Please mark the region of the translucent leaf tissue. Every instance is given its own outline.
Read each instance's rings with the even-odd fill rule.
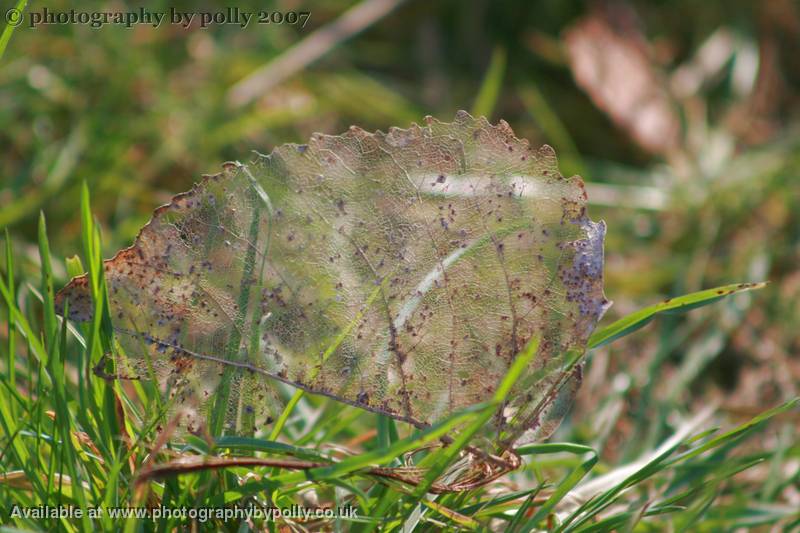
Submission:
[[[228,162],[220,174],[207,177],[157,210],[132,245],[104,263],[119,353],[114,354],[119,374],[157,380],[187,430],[198,430],[213,405],[224,404],[226,433],[266,430],[282,409],[280,382],[424,427],[461,408],[488,400],[518,353],[533,336],[539,339],[538,352],[483,436],[507,448],[546,437],[557,426],[580,382],[581,368],[570,354],[584,352],[588,337],[610,304],[603,294],[603,243],[606,225],[588,219],[584,184],[579,177],[565,178],[558,172],[555,153],[548,145],[536,150],[515,136],[505,121],[496,126],[460,111],[451,124],[427,118],[424,126],[370,133],[354,127],[339,136],[315,134],[307,145],[286,144],[246,165]],[[91,299],[86,276],[73,279],[56,297],[61,310],[68,299],[71,320],[91,319]]]

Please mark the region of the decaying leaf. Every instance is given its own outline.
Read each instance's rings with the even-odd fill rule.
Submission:
[[[565,32],[564,42],[571,69],[578,85],[587,92],[597,107],[605,112],[643,148],[654,153],[667,154],[676,149],[679,143],[680,122],[664,83],[648,54],[643,39],[635,27],[623,32],[610,23],[610,15],[593,13],[579,20]],[[623,9],[623,13],[614,13],[619,18],[624,19],[632,15]]]
[[[427,118],[425,125],[374,133],[355,128],[340,136],[315,134],[307,145],[284,145],[246,165],[226,164],[222,173],[208,177],[158,210],[133,244],[104,263],[112,316],[122,354],[116,358],[119,372],[157,379],[191,430],[199,427],[214,403],[224,402],[228,431],[253,431],[277,416],[282,408],[277,383],[281,382],[424,427],[460,408],[489,399],[519,350],[535,335],[541,340],[537,356],[484,436],[507,446],[547,436],[559,422],[580,380],[580,367],[570,368],[568,353],[582,352],[592,329],[609,304],[602,291],[604,223],[594,223],[586,215],[586,194],[581,179],[561,177],[551,147],[533,150],[503,122],[496,126],[460,111],[452,124]],[[74,279],[58,295],[59,306],[69,299],[70,319],[89,320],[92,308],[85,275]]]

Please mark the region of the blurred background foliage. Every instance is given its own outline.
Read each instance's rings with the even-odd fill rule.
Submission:
[[[304,142],[312,132],[338,133],[354,123],[368,130],[404,127],[428,114],[447,120],[460,108],[509,122],[519,137],[555,146],[565,174],[579,173],[588,181],[592,217],[608,222],[606,293],[615,302],[610,319],[662,298],[729,282],[770,280],[769,288],[684,315],[660,319],[646,331],[594,353],[573,414],[558,436],[587,442],[611,463],[634,458],[663,440],[686,416],[711,403],[736,422],[797,395],[800,381],[800,57],[800,6],[791,0],[690,2],[685,0],[645,2],[364,0],[362,4],[340,0],[257,2],[239,0],[241,10],[311,11],[308,25],[192,26],[133,27],[60,25],[16,29],[0,69],[0,226],[10,227],[18,269],[37,275],[36,224],[40,209],[47,215],[57,280],[66,281],[64,258],[80,250],[79,194],[81,181],[88,182],[96,215],[103,228],[106,254],[129,245],[154,208],[227,160],[248,160],[252,149],[265,153],[282,142]],[[755,485],[778,475],[764,490],[789,504],[800,505],[800,462],[796,459],[775,474],[766,463],[745,473]],[[798,448],[797,413],[781,417],[764,433],[761,445]],[[139,4],[115,1],[80,3],[80,10],[134,10]],[[221,9],[225,3],[198,2],[181,7],[194,11]],[[55,0],[46,6],[55,12],[79,6]],[[147,8],[164,12],[176,3],[149,2]],[[42,3],[30,2],[28,11],[42,10]]]

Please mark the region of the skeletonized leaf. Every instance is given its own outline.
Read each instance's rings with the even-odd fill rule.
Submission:
[[[502,433],[506,446],[544,436],[555,428],[579,383],[580,367],[574,367],[574,354],[582,352],[595,325],[608,306],[602,287],[604,223],[594,223],[586,215],[586,195],[582,179],[561,177],[552,148],[532,149],[503,122],[496,126],[460,111],[452,124],[428,118],[423,126],[372,133],[355,128],[340,136],[315,134],[307,145],[284,145],[246,165],[230,164],[158,209],[133,244],[105,263],[112,318],[125,355],[117,364],[144,378],[155,377],[183,412],[189,429],[197,427],[215,404],[224,407],[228,432],[250,432],[280,413],[278,381],[425,427],[458,409],[489,400],[517,354],[534,335],[541,338],[538,352],[484,436],[495,439]],[[58,294],[59,306],[69,299],[71,319],[89,320],[92,307],[85,277],[78,277]]]

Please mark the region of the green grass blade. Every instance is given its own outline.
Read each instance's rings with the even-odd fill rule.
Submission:
[[[340,477],[366,467],[385,463],[412,450],[418,449],[447,435],[467,420],[473,420],[487,411],[493,413],[492,404],[477,404],[454,414],[437,424],[419,433],[396,442],[388,448],[377,449],[357,456],[351,457],[331,466],[317,468],[304,472],[299,472],[287,474],[273,478],[274,481],[286,484],[295,483],[307,480],[319,480],[336,477]]]
[[[676,456],[669,464],[673,464],[693,458],[707,451],[720,446],[745,435],[751,431],[758,425],[780,414],[796,408],[800,403],[800,398],[795,398],[783,404],[768,410],[756,416],[747,422],[731,430],[720,435],[697,447]]]
[[[45,348],[25,316],[16,306],[11,297],[10,291],[6,286],[5,282],[0,276],[0,292],[10,312],[9,324],[16,324],[16,326],[22,333],[32,353],[39,362],[44,362],[47,356]],[[49,375],[45,375],[45,380],[49,386]]]
[[[472,114],[475,116],[483,116],[490,118],[499,98],[506,69],[507,55],[505,48],[499,45],[493,50],[489,65],[472,108]]]
[[[0,60],[3,57],[9,41],[17,25],[11,23],[10,17],[12,12],[18,15],[18,19],[14,19],[14,21],[19,20],[24,22],[24,10],[27,4],[27,0],[18,0],[18,1],[15,7],[9,10],[3,12],[5,18],[6,24],[0,37]]]
[[[596,522],[576,530],[582,533],[603,533],[611,531],[624,531],[627,524],[636,517],[636,513],[632,511],[628,511]],[[651,509],[644,512],[642,516],[649,517],[683,511],[685,508],[678,506],[673,506],[669,507],[660,507],[656,509]]]
[[[572,531],[577,529],[614,502],[617,497],[626,489],[651,477],[658,472],[666,468],[665,464],[667,460],[682,443],[676,442],[651,460],[635,472],[613,487],[582,505],[568,517],[557,531]]]
[[[254,451],[280,455],[287,455],[302,459],[318,461],[330,461],[330,457],[313,449],[304,448],[287,444],[255,438],[234,436],[223,436],[215,439],[215,447],[224,449]]]
[[[41,292],[43,300],[43,314],[45,346],[48,350],[52,349],[57,332],[58,326],[55,312],[54,299],[53,277],[49,244],[44,213],[40,212],[38,231],[38,238],[41,268]]]
[[[535,336],[517,357],[498,388],[489,404],[467,425],[463,428],[452,442],[442,449],[423,458],[416,466],[427,469],[425,476],[407,500],[407,512],[404,518],[407,522],[419,503],[434,483],[454,461],[462,450],[468,445],[474,435],[488,423],[502,405],[514,384],[521,374],[534,358],[538,348],[540,339]],[[381,511],[391,502],[387,499],[381,506]]]
[[[511,533],[518,533],[533,527],[534,523],[527,519],[528,514],[534,503],[536,497],[540,491],[540,486],[536,489],[532,490],[525,499],[522,505],[517,508],[511,521],[505,529]]]
[[[519,87],[517,91],[520,99],[528,112],[534,119],[544,133],[548,142],[552,143],[559,151],[559,160],[563,173],[568,176],[574,174],[578,174],[586,180],[590,179],[587,169],[577,148],[565,125],[534,83]]]
[[[7,308],[8,327],[7,338],[7,362],[8,382],[10,387],[14,389],[16,385],[16,329],[12,327],[11,312],[10,304]],[[9,296],[12,303],[16,301],[14,272],[13,251],[10,236],[7,228],[5,228],[6,260],[6,280]]]
[[[588,348],[596,348],[610,343],[639,329],[647,324],[659,313],[679,313],[714,303],[727,296],[741,292],[764,288],[766,283],[761,283],[743,283],[727,285],[692,293],[675,298],[671,298],[657,304],[641,309],[622,318],[594,332],[591,336],[588,343]]]
[[[376,439],[379,447],[386,448],[398,440],[398,435],[395,420],[388,416],[379,414],[377,417],[377,434]],[[399,460],[394,460],[393,465],[395,466],[400,465]]]
[[[430,443],[438,440],[466,422],[473,419],[490,406],[486,404],[477,404],[457,412],[437,424],[423,430],[417,434],[405,438],[393,443],[390,447],[378,449],[345,459],[331,465],[298,472],[293,472],[271,477],[263,481],[246,485],[235,491],[238,497],[257,493],[275,486],[296,487],[301,483],[307,481],[320,481],[341,478],[372,466],[385,464],[395,458],[413,450],[421,448]]]
[[[419,502],[423,505],[448,518],[460,526],[469,530],[475,530],[480,528],[481,524],[475,520],[452,510],[443,505],[433,501],[423,499]]]
[[[361,320],[367,311],[386,287],[393,275],[387,275],[373,290],[368,297],[362,309],[358,312],[350,323],[346,326],[326,349],[321,358],[320,366],[324,364],[337,349],[352,330]],[[305,393],[302,389],[298,389],[293,395],[289,401],[273,427],[268,440],[277,440],[291,413]],[[318,370],[315,369],[311,375],[311,380],[315,377]]]
[[[256,250],[262,213],[262,205],[258,200],[258,193],[252,187],[249,191],[254,208],[247,239],[251,243],[244,260],[244,267],[239,287],[239,294],[237,304],[238,312],[235,321],[235,327],[228,343],[226,351],[226,359],[236,361],[240,359],[240,343],[249,304],[252,287],[252,281],[256,266]],[[215,400],[211,416],[209,429],[212,435],[222,435],[230,400],[232,376],[236,370],[232,367],[226,367],[215,395]],[[252,415],[243,415],[251,419]]]
[[[548,499],[537,510],[527,523],[526,527],[521,530],[526,532],[532,530],[534,526],[546,518],[555,507],[594,467],[598,461],[597,451],[589,447],[567,443],[554,443],[552,444],[540,444],[523,447],[523,451],[527,454],[541,454],[569,452],[579,456],[581,463],[574,469],[561,481]]]
[[[495,392],[491,402],[455,438],[452,443],[435,453],[427,456],[420,461],[419,466],[428,468],[424,479],[415,489],[412,495],[413,501],[418,501],[425,495],[436,480],[447,468],[477,432],[487,424],[496,411],[503,403],[515,383],[532,361],[536,354],[539,346],[540,338],[534,336],[517,356]]]
[[[93,308],[91,322],[84,327],[84,335],[86,346],[84,361],[84,383],[87,388],[85,394],[90,413],[103,413],[96,417],[98,433],[95,442],[104,452],[108,461],[114,464],[119,432],[116,411],[116,398],[113,385],[95,378],[91,374],[91,369],[108,353],[112,352],[113,334],[106,283],[105,282],[100,230],[92,216],[88,185],[84,181],[81,191],[81,234],[84,254],[88,268],[88,276]],[[114,374],[113,358],[107,358],[105,371]]]

